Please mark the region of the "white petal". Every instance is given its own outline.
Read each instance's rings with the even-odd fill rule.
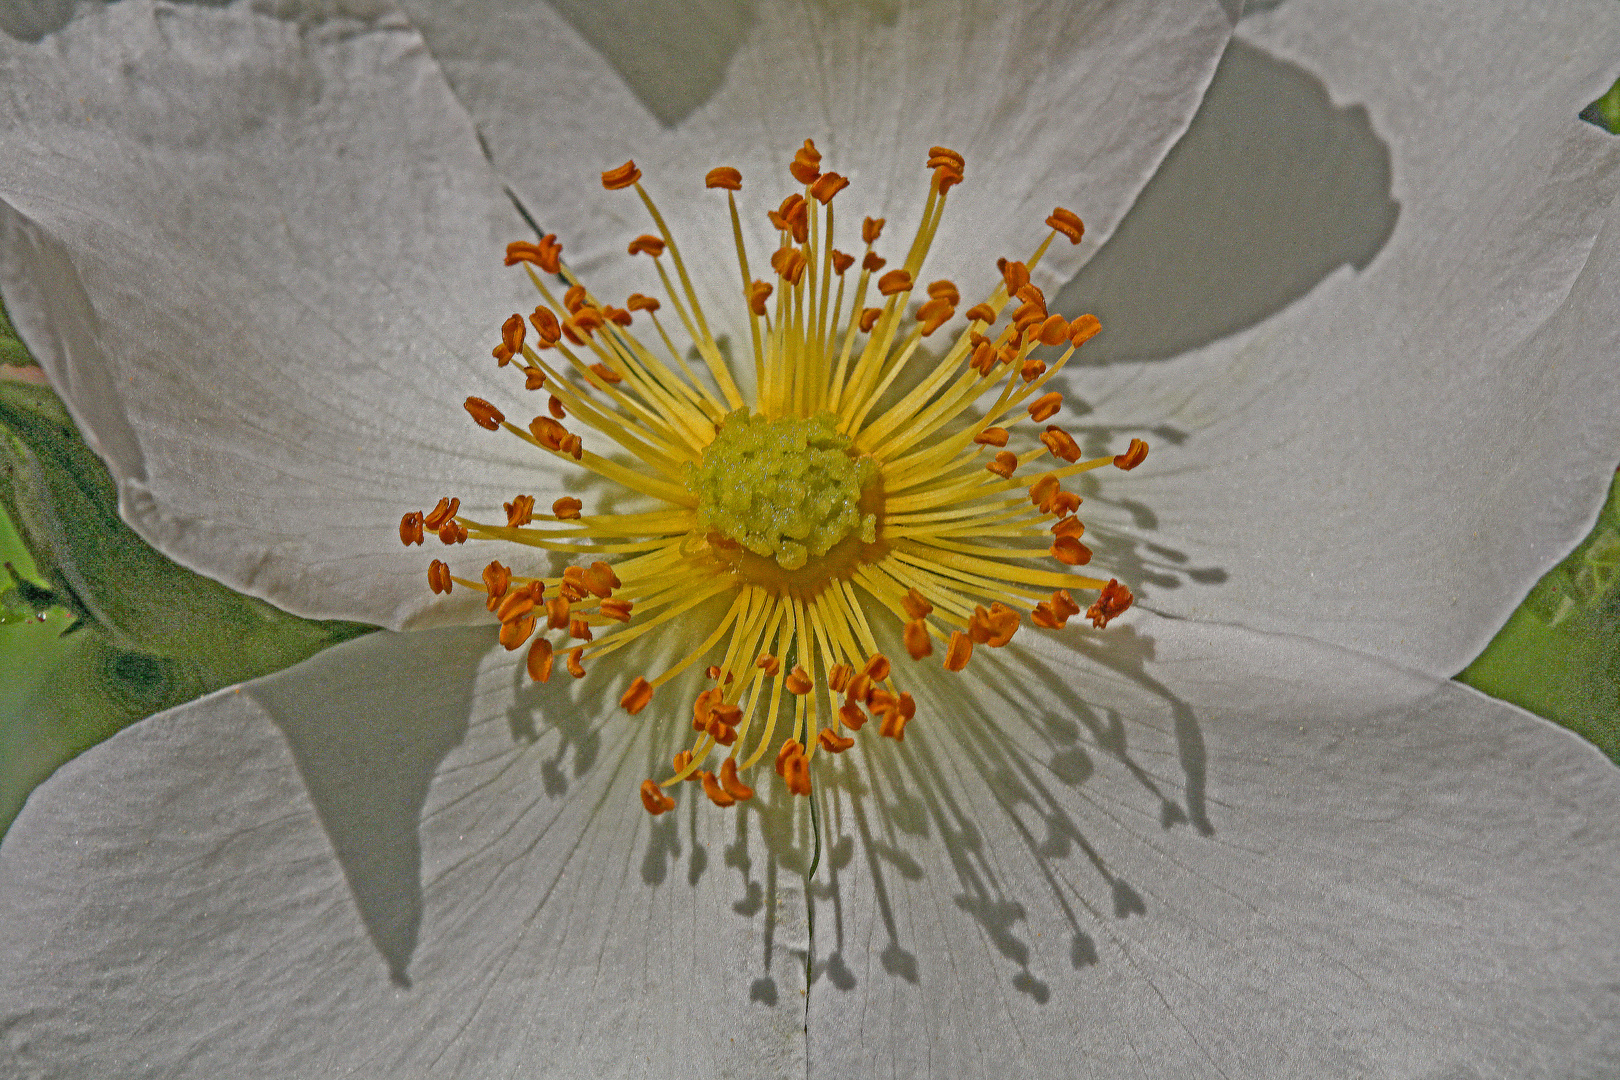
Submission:
[[[1468,18],[1398,3],[1346,13],[1292,1],[1242,26],[1253,44],[1237,47],[1188,140],[1137,204],[1145,228],[1128,220],[1118,236],[1144,259],[1105,268],[1111,250],[1084,270],[1070,295],[1083,304],[1089,277],[1117,304],[1103,309],[1097,357],[1115,361],[1075,377],[1076,392],[1096,410],[1081,422],[1099,444],[1144,433],[1154,452],[1128,480],[1110,473],[1095,491],[1099,542],[1099,564],[1116,566],[1155,610],[1317,636],[1445,676],[1465,665],[1528,590],[1590,527],[1613,473],[1620,439],[1620,320],[1614,315],[1620,260],[1620,142],[1576,117],[1614,76],[1620,26],[1609,7],[1562,6],[1528,22],[1518,7],[1471,8]],[[1235,315],[1247,329],[1180,358],[1163,360],[1166,350],[1208,342]],[[1297,260],[1279,270],[1228,271],[1235,261]],[[1208,279],[1210,289],[1158,283],[1184,277]],[[1224,295],[1233,310],[1203,313]],[[1274,318],[1266,315],[1321,282]]]
[[[546,228],[558,231],[574,265],[609,297],[657,284],[650,268],[624,260],[624,244],[652,226],[632,192],[603,192],[598,174],[632,157],[710,291],[722,325],[743,313],[725,199],[701,186],[708,168],[726,163],[743,171],[742,205],[756,275],[770,279],[765,257],[776,244],[764,214],[798,186],[786,169],[804,139],[813,139],[825,157],[822,168],[849,176],[853,185],[835,200],[844,250],[860,251],[856,219],[869,214],[890,222],[878,250],[897,265],[917,226],[929,184],[924,165],[930,145],[947,145],[967,157],[966,181],[954,190],[927,272],[957,279],[966,298],[993,284],[995,257],[1025,258],[1048,232],[1042,222],[1056,204],[1071,208],[1088,223],[1087,239],[1078,250],[1060,241],[1042,265],[1043,286],[1061,284],[1112,229],[1195,110],[1230,31],[1228,14],[1215,2],[1129,3],[1089,7],[1042,2],[826,4],[773,0],[747,4],[561,3],[554,6],[487,0],[470,6],[406,5],[478,124],[496,165]]]
[[[1569,733],[1470,690],[1298,639],[1133,615],[1133,631],[1085,639],[1078,654],[1039,645],[1037,658],[1003,653],[990,676],[1004,691],[930,715],[923,702],[898,751],[872,746],[843,756],[841,782],[825,791],[829,877],[813,891],[816,973],[810,992],[809,1060],[823,1076],[1346,1077],[1605,1077],[1620,1069],[1617,918],[1620,914],[1620,771]]]
[[[397,18],[293,22],[233,9],[157,6],[137,1],[89,11],[35,46],[0,38],[0,76],[11,89],[0,106],[0,285],[13,320],[119,481],[123,514],[146,539],[186,564],[301,614],[354,617],[398,626],[425,605],[425,552],[403,550],[396,535],[400,515],[457,493],[470,514],[503,522],[499,502],[533,486],[544,456],[475,427],[460,404],[472,392],[527,420],[520,378],[495,370],[489,354],[504,316],[533,305],[532,288],[500,263],[504,242],[526,231],[484,164],[471,128],[414,32]]]
[[[361,639],[292,670],[140,724],[70,764],[37,791],[0,850],[0,1020],[15,1058],[44,1075],[221,1075],[250,1060],[261,1072],[375,1075],[803,1075],[808,1062],[825,1075],[1179,1075],[1427,1075],[1596,1076],[1612,1065],[1620,880],[1620,772],[1565,732],[1465,689],[1324,646],[1130,613],[1106,635],[1077,634],[1076,649],[984,650],[974,660],[976,707],[956,679],[924,680],[923,710],[900,745],[869,737],[823,778],[823,843],[811,925],[798,885],[806,854],[803,807],[730,817],[684,792],[677,814],[649,823],[633,786],[658,764],[656,713],[595,718],[624,681],[532,688],[476,630]],[[808,1048],[796,977],[814,947]],[[513,744],[530,723],[538,741]]]
[[[783,827],[762,838],[760,820],[795,814],[785,795],[740,817],[717,811],[687,787],[679,811],[651,820],[640,804],[636,787],[669,753],[648,744],[646,723],[596,708],[610,678],[535,687],[483,631],[457,629],[361,638],[301,666],[142,722],[70,764],[34,794],[0,850],[0,1010],[9,1058],[40,1076],[392,1076],[802,1076],[806,940],[802,883],[806,852]]]

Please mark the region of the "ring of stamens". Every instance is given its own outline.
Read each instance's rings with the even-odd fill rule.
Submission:
[[[549,681],[560,653],[572,677],[642,637],[690,620],[711,599],[729,597],[721,617],[676,663],[632,678],[620,700],[631,715],[647,710],[660,688],[703,662],[704,688],[690,704],[692,735],[664,778],[644,781],[639,797],[653,815],[674,807],[671,789],[688,780],[721,807],[753,797],[741,775],[768,757],[790,793],[809,795],[813,757],[847,751],[870,718],[881,735],[899,741],[916,710],[868,622],[869,605],[896,619],[907,656],[961,672],[977,646],[1004,647],[1028,621],[1054,631],[1082,612],[1073,592],[1098,594],[1084,615],[1099,630],[1131,606],[1131,591],[1117,581],[1074,573],[1092,559],[1068,479],[1101,467],[1136,468],[1149,448],[1136,438],[1124,453],[1083,460],[1076,440],[1056,422],[1064,399],[1050,384],[1101,325],[1091,314],[1070,321],[1050,311],[1030,276],[1054,238],[1081,241],[1080,217],[1060,207],[1045,222],[1052,231],[1026,261],[999,260],[999,275],[942,355],[932,358],[922,343],[956,318],[962,292],[946,279],[918,285],[951,188],[964,180],[963,157],[941,146],[929,151],[930,189],[918,229],[896,267],[875,252],[885,221],[865,218],[861,259],[834,248],[834,199],[847,185],[807,139],[788,168],[799,187],[767,215],[779,234],[766,280],[753,277],[737,205],[743,176],[727,165],[709,171],[705,186],[726,193],[740,275],[736,304],[748,319],[755,394],[746,400],[699,303],[678,244],[631,161],[602,175],[608,190],[634,189],[656,230],[630,240],[627,254],[651,259],[665,299],[634,292],[620,308],[592,294],[563,261],[556,236],[508,245],[507,265],[521,264],[543,301],[530,316],[506,319],[493,357],[521,374],[525,391],[546,391],[546,410],[521,427],[484,397],[466,399],[472,420],[643,497],[648,510],[590,514],[580,499],[564,494],[538,514],[536,496],[520,494],[504,506],[505,522],[462,515],[457,499],[402,518],[399,537],[408,546],[434,533],[447,547],[490,539],[568,558],[562,573],[521,575],[495,560],[470,579],[434,559],[427,576],[434,593],[460,586],[483,592],[506,649],[528,648],[525,668],[535,681]],[[666,301],[698,356],[692,365],[659,315]],[[903,394],[902,373],[931,364]]]

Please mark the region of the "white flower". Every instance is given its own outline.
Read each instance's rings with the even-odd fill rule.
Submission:
[[[0,1010],[6,1062],[23,1075],[476,1075],[1600,1076],[1616,1071],[1620,773],[1565,732],[1446,681],[1591,520],[1616,458],[1617,144],[1573,117],[1608,80],[1620,27],[1609,8],[1544,11],[1318,10],[1298,0],[1246,21],[1222,90],[1238,115],[1313,77],[1387,144],[1395,219],[1351,267],[1286,284],[1286,306],[1234,287],[1227,314],[1155,305],[1176,237],[1135,237],[1144,266],[1104,269],[1147,292],[1103,319],[1126,330],[1067,385],[1100,433],[1157,432],[1151,465],[1088,496],[1101,563],[1132,571],[1142,602],[1105,634],[1023,635],[962,683],[923,680],[911,738],[845,754],[818,776],[819,854],[804,807],[777,791],[725,813],[694,800],[650,820],[633,788],[672,748],[664,727],[611,710],[625,673],[536,688],[461,606],[429,604],[419,555],[398,546],[398,514],[454,488],[468,506],[491,507],[561,476],[469,423],[460,401],[495,381],[488,345],[524,293],[495,260],[527,231],[500,189],[506,182],[610,296],[636,288],[616,250],[645,226],[595,176],[634,155],[688,252],[729,251],[729,229],[697,182],[716,163],[774,177],[807,136],[893,220],[915,220],[926,146],[946,142],[969,159],[936,248],[959,281],[1033,245],[1055,202],[1087,218],[1088,244],[1044,266],[1056,286],[1116,227],[1195,107],[1229,30],[1222,10],[1138,3],[1073,14],[1064,6],[759,5],[609,18],[503,5],[412,12],[350,17],[122,2],[52,27],[0,21],[0,286],[17,326],[118,478],[126,517],[169,555],[292,610],[414,628],[347,643],[293,669],[147,720],[73,762],[35,793],[0,849]],[[1333,175],[1353,165],[1328,141],[1294,148]],[[1230,226],[1192,204],[1189,233]]]

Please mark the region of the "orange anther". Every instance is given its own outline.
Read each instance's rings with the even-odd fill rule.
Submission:
[[[964,172],[947,164],[936,169],[934,173],[934,182],[940,195],[945,195],[951,187],[962,182]]]
[[[796,756],[802,756],[803,746],[796,740],[791,738],[784,741],[775,759],[775,770],[779,776],[785,776],[786,764],[789,758]]]
[[[1062,395],[1054,390],[1042,396],[1029,404],[1027,409],[1031,419],[1037,422],[1044,422],[1060,411],[1062,406]]]
[[[560,595],[571,603],[576,603],[585,599],[588,594],[585,589],[575,582],[565,580],[559,587],[558,591]]]
[[[927,337],[937,330],[955,314],[955,308],[951,306],[946,298],[941,297],[925,302],[916,313],[916,319],[919,324],[921,336]]]
[[[1008,442],[1009,434],[1006,429],[998,427],[988,427],[974,437],[974,442],[981,445],[987,445],[999,447],[1004,447]]]
[[[576,314],[589,306],[587,290],[582,284],[575,284],[564,293],[564,307],[571,314]]]
[[[888,678],[893,666],[886,656],[880,653],[874,653],[866,662],[862,669],[862,673],[866,675],[875,682],[880,682]]]
[[[548,348],[555,345],[561,336],[561,326],[555,315],[549,308],[538,305],[530,317],[530,321],[539,336],[541,348]]]
[[[735,743],[737,736],[736,728],[717,715],[711,717],[705,730],[718,745],[730,746]]]
[[[866,702],[872,691],[872,678],[863,672],[856,674],[850,679],[846,689],[847,699],[853,701]]]
[[[867,722],[868,716],[854,700],[846,700],[838,709],[839,718],[844,725],[852,730],[858,731]]]
[[[830,254],[834,273],[840,276],[845,273],[854,262],[854,257],[834,248]]]
[[[650,234],[641,234],[634,238],[627,246],[627,253],[631,256],[642,253],[647,253],[656,259],[663,254],[667,245],[661,237]]]
[[[508,651],[514,651],[522,646],[534,632],[536,620],[531,615],[512,622],[503,622],[500,629],[499,638],[501,644]]]
[[[524,367],[525,379],[525,388],[532,391],[542,389],[545,383],[545,374],[537,367]]]
[[[784,680],[784,685],[789,692],[800,696],[808,694],[813,688],[813,681],[810,676],[801,665],[795,665]]]
[[[491,431],[498,430],[505,418],[503,413],[488,402],[482,399],[469,396],[463,405],[479,426]]]
[[[448,520],[454,517],[459,512],[459,498],[453,499],[442,496],[435,508],[424,517],[424,524],[427,529],[437,531]]]
[[[569,434],[561,424],[549,417],[537,416],[531,422],[529,426],[530,431],[540,445],[551,450],[560,450],[563,442]]]
[[[576,498],[570,497],[563,497],[554,501],[552,508],[553,516],[561,520],[577,520],[581,517],[582,502]]]
[[[578,346],[583,346],[585,341],[576,330],[571,323],[564,323],[562,326],[562,333],[564,338],[572,344]]]
[[[503,624],[513,622],[528,616],[541,601],[541,597],[536,595],[532,588],[526,586],[515,589],[503,590],[503,595],[496,609],[496,616]]]
[[[1015,295],[1018,300],[1025,304],[1031,304],[1043,312],[1046,312],[1046,300],[1043,291],[1031,282],[1023,285],[1017,290]]]
[[[692,762],[693,758],[693,754],[691,750],[683,750],[676,753],[672,759],[672,763],[673,771],[677,774],[685,772]],[[691,780],[690,775],[686,779]]]
[[[1050,315],[1034,334],[1044,345],[1055,346],[1067,340],[1069,335],[1069,322],[1060,315]]]
[[[548,273],[555,274],[560,272],[561,245],[554,234],[547,234],[537,243],[520,241],[507,244],[505,265],[512,266],[519,262],[528,262],[539,266]]]
[[[559,595],[545,602],[547,614],[547,624],[549,629],[562,629],[569,625],[571,605],[569,599]]]
[[[535,500],[532,496],[524,495],[517,495],[512,502],[502,504],[507,516],[507,527],[516,528],[529,524],[532,520],[532,514]]]
[[[969,362],[969,367],[985,377],[989,377],[993,372],[997,364],[998,354],[994,345],[988,341],[982,341],[976,346]]]
[[[927,168],[934,169],[946,165],[952,166],[959,171],[965,167],[965,160],[962,155],[955,151],[942,146],[934,146],[929,149]]]
[[[777,657],[768,653],[760,655],[755,662],[755,667],[764,671],[768,677],[774,677],[780,669],[780,662]]]
[[[527,672],[533,681],[542,683],[548,682],[551,675],[554,658],[553,648],[549,640],[542,636],[536,636],[528,651],[526,662]]]
[[[967,634],[960,631],[956,631],[951,634],[944,664],[946,671],[959,672],[966,666],[972,654],[973,648],[973,642]]]
[[[983,622],[990,632],[986,642],[993,648],[998,648],[1007,644],[1015,634],[1020,624],[1020,617],[1017,611],[1000,602],[993,602],[986,617]]]
[[[1084,234],[1084,225],[1080,218],[1071,211],[1058,206],[1046,220],[1045,224],[1067,237],[1072,244],[1079,244]]]
[[[641,173],[632,160],[627,160],[623,165],[601,173],[601,179],[603,187],[608,190],[620,190],[634,185],[641,178]]]
[[[594,635],[587,621],[582,616],[575,616],[570,621],[568,629],[570,638],[587,642],[594,640]]]
[[[453,589],[448,565],[442,561],[435,559],[430,564],[428,571],[428,581],[433,594],[448,593]]]
[[[762,316],[766,315],[765,304],[775,288],[772,284],[761,280],[755,280],[748,288],[747,297],[749,306],[754,316]]]
[[[653,779],[646,779],[640,787],[640,796],[646,810],[653,816],[657,816],[674,808],[676,804],[674,800],[662,791]]]
[[[1038,324],[1042,324],[1046,320],[1047,315],[1044,305],[1032,301],[1023,303],[1014,311],[1013,318],[1014,326],[1020,333],[1030,337],[1035,337],[1033,331],[1038,330]]]
[[[886,260],[873,251],[869,251],[864,254],[862,261],[862,267],[864,271],[877,273],[886,264]]]
[[[573,313],[570,324],[574,329],[589,336],[602,328],[605,323],[605,315],[600,311],[592,307],[586,306]]]
[[[890,296],[911,291],[913,282],[910,273],[903,269],[897,268],[882,275],[878,282],[878,288],[881,295]]]
[[[884,712],[879,731],[881,735],[898,741],[902,741],[905,726],[912,717],[903,711],[898,709]],[[907,699],[908,695],[902,695],[902,699]]]
[[[603,315],[611,322],[619,326],[626,327],[630,326],[634,320],[630,312],[623,309],[608,305],[603,310]]]
[[[855,740],[852,738],[840,736],[829,727],[821,730],[818,736],[818,741],[825,750],[834,753],[841,753],[854,745]]]
[[[1080,613],[1080,608],[1074,601],[1070,593],[1066,590],[1056,590],[1052,595],[1049,602],[1052,608],[1059,618],[1064,620]]]
[[[516,355],[521,353],[525,334],[525,325],[521,316],[515,313],[502,324],[502,342],[492,349],[492,355],[497,359],[499,367],[505,367]]]
[[[1015,296],[1019,290],[1030,282],[1029,272],[1027,267],[1024,263],[1016,261],[1007,261],[1002,269],[1003,278],[1009,297]]]
[[[468,537],[468,531],[457,522],[452,519],[447,521],[438,529],[437,534],[442,543],[447,546],[455,544],[464,543]]]
[[[481,575],[488,595],[487,608],[493,612],[507,592],[511,581],[511,570],[497,561],[492,561],[484,569]]]
[[[603,561],[594,561],[584,572],[584,583],[593,595],[604,598],[610,595],[613,589],[619,588],[622,584],[610,565]]]
[[[1069,516],[1056,521],[1049,529],[1054,536],[1072,536],[1078,539],[1084,534],[1085,525],[1077,517]]]
[[[825,206],[837,192],[848,186],[849,182],[845,177],[833,172],[827,172],[820,175],[810,186],[810,195]]]
[[[577,565],[571,565],[564,568],[563,577],[565,583],[570,583],[583,588],[584,584],[584,568]]]
[[[903,635],[904,645],[912,659],[919,660],[932,654],[933,649],[926,622],[921,617],[913,619],[905,624]]]
[[[785,773],[784,778],[790,793],[803,796],[810,796],[811,790],[807,758],[801,752],[789,758],[785,764]]]
[[[789,171],[799,183],[810,184],[816,181],[820,174],[819,167],[821,156],[810,139],[806,139],[803,147],[796,151],[793,162],[789,166]]]
[[[646,708],[646,704],[653,699],[653,686],[638,674],[634,682],[630,683],[630,687],[619,700],[619,704],[632,716]]]
[[[571,676],[577,679],[584,677],[586,673],[581,663],[583,647],[575,647],[568,652],[565,665]]]
[[[1084,565],[1090,562],[1092,554],[1089,548],[1073,536],[1064,535],[1056,538],[1050,548],[1050,554],[1059,561],[1067,565]]]
[[[772,254],[770,262],[777,274],[792,285],[798,285],[806,264],[805,256],[797,249],[790,247],[779,248]]]
[[[1070,325],[1070,342],[1077,348],[1083,344],[1101,330],[1100,320],[1094,314],[1085,314],[1074,320]]]
[[[1115,456],[1113,460],[1116,467],[1126,471],[1134,469],[1145,459],[1149,451],[1149,445],[1144,441],[1133,438],[1126,452]]]
[[[1056,425],[1049,425],[1040,437],[1040,441],[1057,457],[1068,462],[1078,461],[1081,449],[1072,437]]]
[[[727,758],[722,763],[719,775],[720,784],[727,794],[739,802],[752,798],[754,794],[753,789],[741,782],[739,778],[735,759]]]
[[[575,434],[570,434],[564,439],[560,448],[561,452],[577,461],[582,458],[582,442],[581,437]]]
[[[1131,606],[1134,598],[1130,590],[1115,579],[1110,579],[1097,600],[1085,613],[1087,618],[1091,620],[1095,628],[1105,628],[1109,621],[1121,614]]]
[[[997,312],[990,304],[981,302],[970,308],[966,314],[966,318],[971,322],[983,322],[988,324],[996,322]]]
[[[882,314],[882,309],[877,307],[863,308],[859,321],[860,330],[864,333],[870,333],[872,329]]]
[[[399,535],[402,543],[406,546],[423,544],[424,540],[423,514],[419,511],[413,511],[402,516],[399,528]]]
[[[902,608],[911,619],[921,619],[932,613],[934,607],[915,587],[908,589],[907,593],[900,601]]]
[[[599,606],[599,611],[603,616],[622,623],[629,623],[634,604],[634,602],[620,598],[610,598],[602,600]]]
[[[739,170],[730,166],[719,166],[710,170],[706,175],[705,186],[710,189],[719,188],[734,191],[740,190],[742,177]]]
[[[693,730],[700,732],[707,730],[715,705],[721,701],[723,690],[719,687],[712,687],[701,692],[694,701],[693,708]]]
[[[929,297],[935,299],[945,298],[952,307],[957,306],[960,302],[960,292],[952,282],[946,279],[940,279],[927,285],[926,291]]]
[[[710,664],[705,670],[705,677],[710,680],[718,680],[723,670],[717,665]]]
[[[1053,498],[1060,489],[1060,478],[1054,473],[1048,473],[1043,475],[1033,484],[1029,487],[1028,491],[1032,504],[1045,513],[1050,505]]]
[[[626,307],[631,311],[645,311],[653,313],[660,309],[661,305],[657,299],[638,293],[631,293],[626,301]]]
[[[996,454],[995,458],[985,466],[987,470],[1005,479],[1010,479],[1018,464],[1018,456],[1011,451],[1003,450]]]
[[[880,218],[867,217],[863,219],[862,230],[863,242],[870,246],[880,238],[886,219]]]
[[[639,714],[651,700],[653,689],[644,677],[637,676],[630,685],[621,698],[620,705],[631,715]]]
[[[1036,605],[1031,614],[1031,620],[1036,626],[1047,629],[1060,629],[1065,625],[1065,621],[1058,618],[1048,602],[1042,601]]]
[[[840,663],[832,666],[828,669],[827,678],[829,687],[836,693],[842,693],[847,687],[854,673],[854,668],[848,664]]]
[[[566,419],[566,411],[561,400],[555,395],[549,395],[547,405],[547,409],[551,416],[558,420]]]

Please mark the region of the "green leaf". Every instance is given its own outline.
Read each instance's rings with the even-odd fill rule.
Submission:
[[[1620,482],[1615,482],[1593,531],[1565,560],[1546,574],[1479,657],[1457,676],[1459,680],[1483,692],[1518,705],[1582,734],[1620,765]]]
[[[63,762],[139,719],[218,689],[290,666],[327,647],[374,629],[359,623],[303,620],[180,567],[145,544],[117,515],[115,483],[98,456],[83,441],[59,399],[45,386],[0,379],[0,561],[8,565],[0,580],[0,771],[0,833],[4,832],[30,790]],[[10,324],[0,316],[0,332],[10,334]]]
[[[1606,93],[1582,110],[1579,115],[1581,119],[1600,127],[1612,134],[1620,134],[1620,79]]]
[[[33,360],[16,334],[3,305],[0,303],[0,365],[19,366],[33,365]]]

